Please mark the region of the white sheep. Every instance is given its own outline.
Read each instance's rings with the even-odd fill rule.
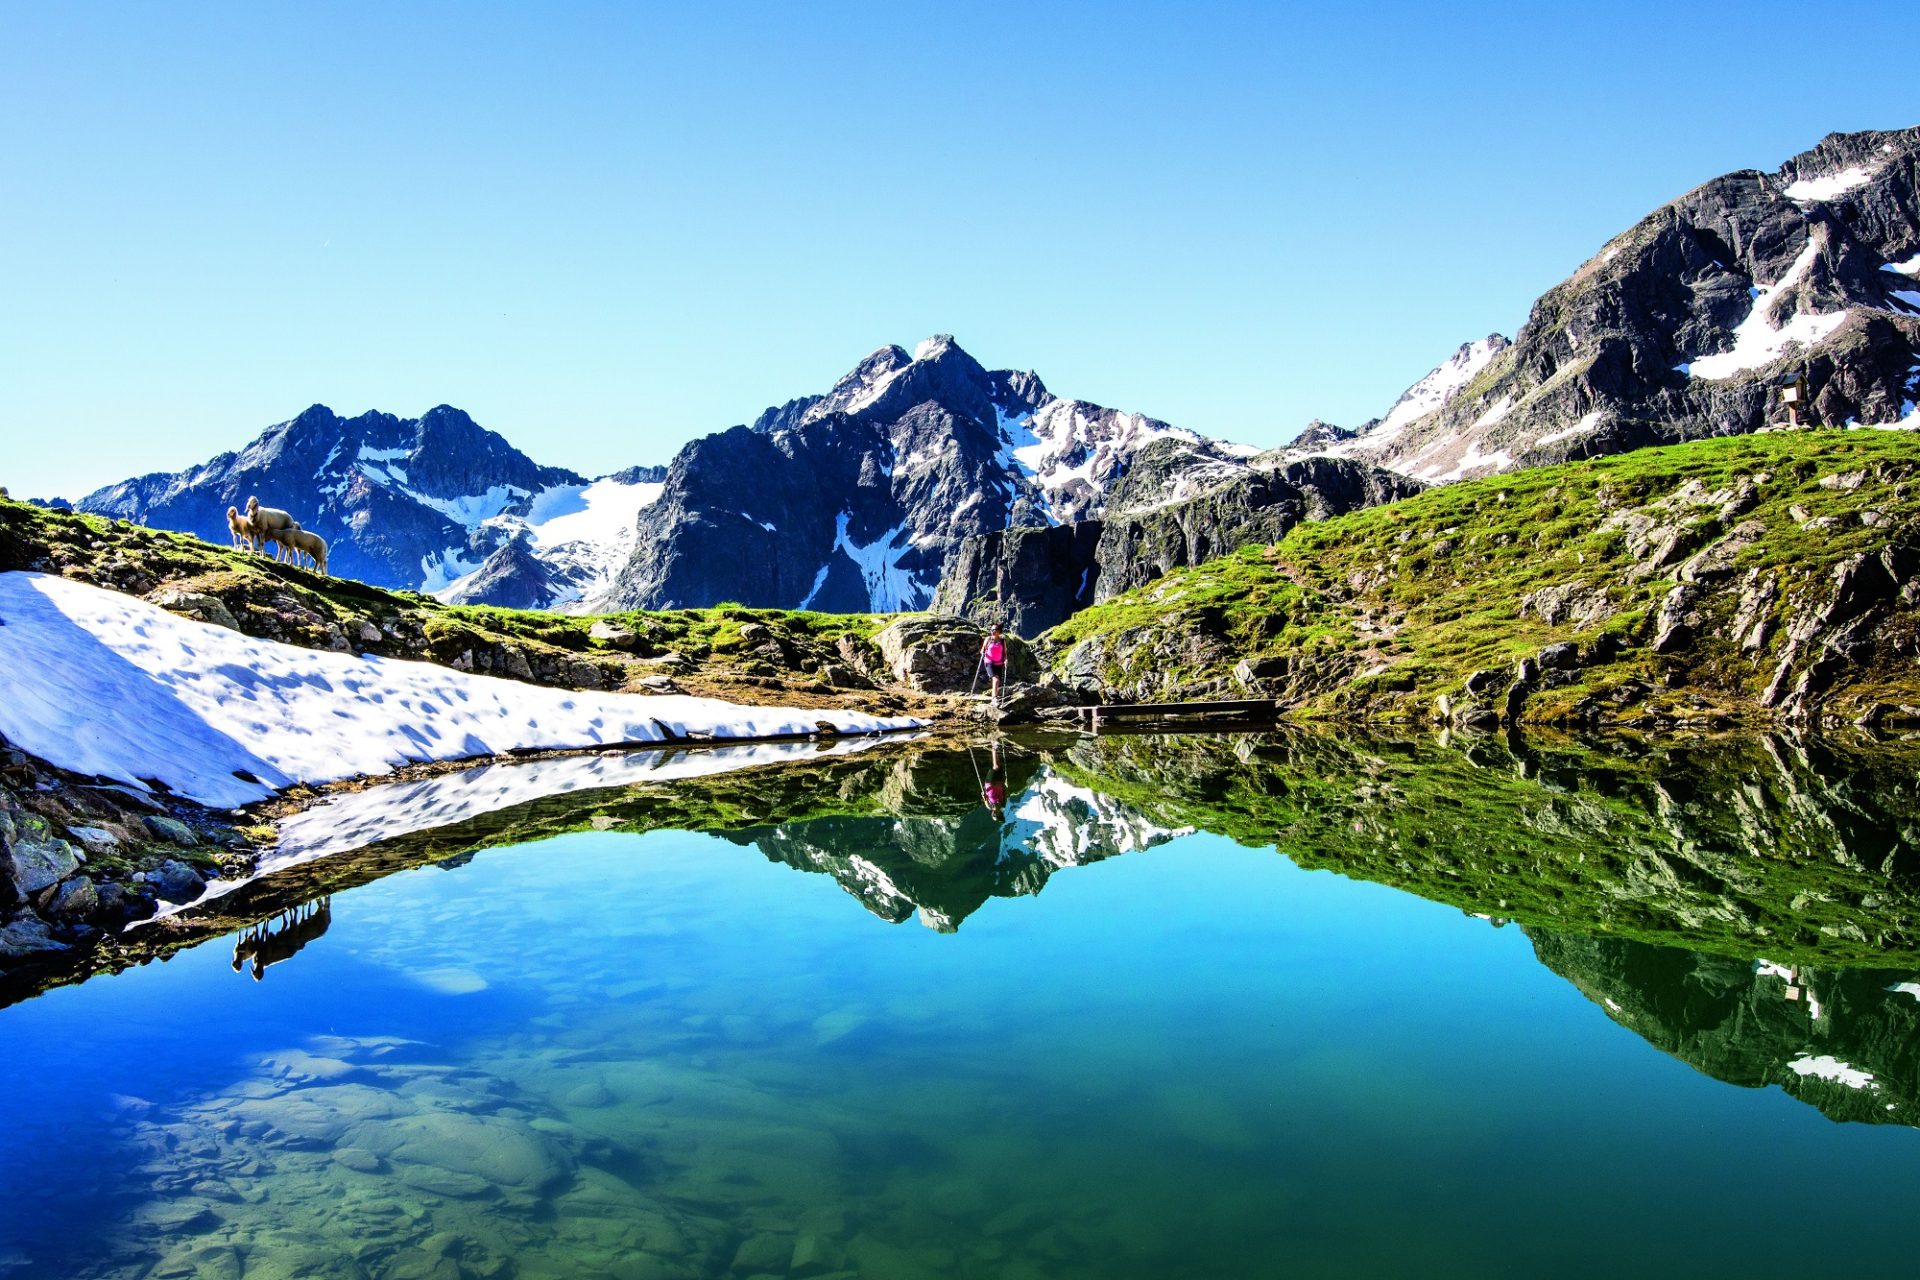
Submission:
[[[231,545],[236,548],[245,547],[250,550],[257,550],[260,539],[258,531],[249,518],[240,514],[235,506],[230,505],[225,513],[231,536]]]
[[[294,553],[295,563],[299,563],[299,555],[303,553],[312,558],[315,570],[323,576],[327,576],[328,545],[325,539],[316,533],[302,529],[297,524],[292,529],[281,531],[277,539]]]
[[[273,542],[277,544],[276,559],[282,559],[288,550],[286,540],[276,535],[291,530],[299,530],[300,526],[288,511],[260,506],[257,496],[250,496],[247,503],[247,518],[258,532],[257,536],[264,540]]]

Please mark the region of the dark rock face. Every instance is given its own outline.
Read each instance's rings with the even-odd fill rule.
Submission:
[[[1249,459],[1177,441],[1161,441],[1141,450],[1128,476],[1116,484],[1103,519],[1049,529],[1012,529],[971,537],[954,552],[932,606],[937,610],[1000,620],[1017,634],[1033,637],[1080,609],[1154,580],[1173,569],[1199,563],[1247,545],[1275,542],[1297,524],[1409,496],[1425,486],[1406,477],[1348,460],[1317,457],[1285,462],[1270,454]]]
[[[229,505],[244,508],[249,496],[292,513],[303,526],[329,540],[331,573],[391,588],[434,588],[478,565],[505,537],[480,528],[479,519],[504,512],[553,485],[584,484],[583,478],[563,469],[540,466],[456,408],[438,406],[416,420],[370,412],[348,420],[317,404],[293,419],[273,426],[239,453],[227,453],[181,473],[147,475],[96,491],[80,500],[79,509],[197,535],[221,546],[230,541],[224,513]]]
[[[1345,460],[1309,458],[1267,468],[1255,466],[1204,493],[1160,506],[1138,502],[1139,489],[1122,488],[1112,503],[1099,540],[1096,602],[1158,579],[1172,569],[1198,564],[1248,545],[1276,542],[1299,523],[1319,520],[1410,496],[1425,487],[1417,481],[1374,467]]]
[[[736,601],[747,605],[846,611],[889,611],[927,607],[952,553],[968,537],[1018,526],[1051,527],[1097,515],[1145,445],[1163,438],[1200,446],[1200,437],[1154,420],[1053,396],[1033,373],[987,370],[948,337],[938,335],[911,354],[894,345],[875,351],[822,396],[800,398],[768,411],[753,424],[691,442],[670,465],[663,497],[642,513],[638,546],[604,603],[615,608],[670,608]]]
[[[1368,459],[1427,480],[1456,479],[1708,436],[1749,432],[1788,420],[1774,393],[1782,380],[1804,377],[1814,420],[1831,425],[1892,423],[1906,416],[1920,389],[1920,128],[1832,136],[1772,174],[1746,170],[1715,179],[1649,215],[1536,302],[1523,330],[1439,406],[1390,430],[1382,423],[1345,442],[1310,431],[1299,447]]]
[[[1043,528],[1013,528],[976,535],[959,544],[950,557],[931,606],[934,611],[999,621],[1017,636],[1034,637],[1095,601],[1102,522],[1096,520]]]

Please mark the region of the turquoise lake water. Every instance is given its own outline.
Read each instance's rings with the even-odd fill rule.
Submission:
[[[1920,1255],[1920,1133],[1903,1123],[1836,1122],[1806,1098],[1718,1079],[1759,1035],[1831,1076],[1851,1068],[1787,1001],[1745,960],[1721,983],[1684,950],[1532,932],[1206,834],[1130,833],[1120,855],[1050,870],[1041,893],[990,898],[963,920],[881,919],[838,881],[767,856],[809,833],[797,823],[743,840],[686,832],[586,832],[482,851],[456,866],[409,869],[332,896],[328,928],[260,981],[234,969],[232,938],[1,1009],[0,1107],[11,1155],[0,1167],[0,1276],[881,1277],[1899,1275]],[[1918,995],[1879,972],[1794,979],[1901,1057]],[[1878,1080],[1821,1082],[1844,1103],[1905,1108],[1884,1064]],[[842,877],[890,876],[885,821],[835,839],[872,844]],[[1728,1017],[1701,1013],[1729,983],[1743,1003]]]

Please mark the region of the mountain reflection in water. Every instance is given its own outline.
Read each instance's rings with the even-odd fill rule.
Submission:
[[[125,989],[143,1001],[192,980],[207,940],[233,934],[233,963],[275,981],[233,984],[223,946],[205,1054],[167,1068],[181,1035],[131,1033],[157,1079],[134,1087],[102,1066],[118,1110],[69,1181],[21,1203],[22,1256],[57,1256],[77,1275],[1096,1276],[1261,1274],[1269,1250],[1298,1249],[1303,1273],[1489,1274],[1485,1233],[1501,1230],[1514,1274],[1607,1274],[1670,1260],[1786,1261],[1780,1240],[1693,1240],[1697,1213],[1738,1222],[1755,1161],[1859,1159],[1858,1180],[1898,1197],[1920,1189],[1910,1154],[1864,1145],[1920,1122],[1920,906],[1910,834],[1920,813],[1912,748],[1769,738],[1670,744],[1371,738],[1279,731],[1229,737],[1034,737],[973,749],[890,743],[843,751],[611,762],[539,774],[504,765],[353,797],[351,829],[378,836],[377,812],[459,817],[281,867],[123,943],[114,965],[179,956]],[[1821,1214],[1854,1212],[1852,1245],[1884,1259],[1911,1243],[1871,1198],[1820,1204]],[[1581,1190],[1599,1183],[1637,1231],[1563,1243],[1597,1221]],[[42,1080],[18,1077],[18,1126],[59,1120]],[[111,981],[0,1013],[35,1028],[44,1006],[116,996]],[[1484,1197],[1434,1197],[1454,1175],[1474,1178]],[[1367,1230],[1394,1203],[1406,1236]]]
[[[359,883],[423,861],[455,868],[480,847],[526,843],[571,830],[689,829],[714,834],[800,871],[827,874],[881,919],[952,931],[991,900],[1039,893],[1055,872],[1144,849],[1198,829],[1281,851],[1301,866],[1394,886],[1483,916],[1527,925],[1540,960],[1649,1041],[1719,1078],[1743,1085],[1778,1084],[1838,1119],[1912,1121],[1920,987],[1903,988],[1920,970],[1919,748],[1778,737],[1588,744],[1484,738],[1380,738],[1283,731],[1250,735],[1039,738],[974,747],[815,752],[781,765],[762,752],[727,770],[725,752],[642,763],[640,783],[593,786],[593,778],[635,776],[633,761],[496,765],[392,789],[410,813],[458,812],[466,819],[341,851],[243,888],[231,904],[243,913],[271,895]],[[326,898],[316,914],[248,925],[235,949],[274,964],[326,929]],[[392,806],[378,788],[346,798],[361,816]],[[1006,802],[989,807],[981,782],[998,767]],[[310,828],[329,830],[325,807],[302,817]],[[556,773],[556,794],[541,794],[540,767]],[[474,802],[473,791],[503,796],[505,809]],[[208,913],[211,926],[233,928],[232,913]],[[1807,969],[1798,983],[1780,979],[1796,962]]]

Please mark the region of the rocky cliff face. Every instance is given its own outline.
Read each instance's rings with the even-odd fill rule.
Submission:
[[[541,466],[457,409],[441,405],[415,420],[374,412],[348,419],[318,405],[269,429],[244,449],[182,472],[144,476],[95,491],[77,504],[83,510],[201,536],[223,546],[229,540],[224,511],[256,495],[264,505],[289,510],[304,527],[328,538],[331,572],[389,588],[444,592],[467,602],[546,606],[574,600],[603,585],[632,542],[633,515],[660,487],[642,468],[592,483],[565,469]]]
[[[1143,448],[1161,439],[1199,447],[1201,437],[1150,418],[1056,397],[1032,373],[987,370],[945,335],[924,341],[912,354],[894,345],[875,351],[825,393],[770,409],[753,424],[690,443],[671,464],[662,498],[642,515],[638,547],[603,603],[619,608],[665,608],[735,601],[755,605],[846,611],[884,611],[926,608],[952,552],[966,537],[1015,526],[1050,527],[1098,515]]]
[[[1035,636],[1083,608],[1153,581],[1173,569],[1198,564],[1247,545],[1276,542],[1299,522],[1321,519],[1414,494],[1424,486],[1406,477],[1350,460],[1326,458],[1286,459],[1273,453],[1249,457],[1206,444],[1166,439],[1141,450],[1128,474],[1113,487],[1103,518],[1047,529],[1008,529],[969,537],[951,556],[932,605],[936,611],[961,612],[1000,621],[1020,635]]]
[[[1787,417],[1774,392],[1782,380],[1804,377],[1815,419],[1830,425],[1920,423],[1920,140],[1917,129],[1830,136],[1774,173],[1743,171],[1715,179],[1648,215],[1535,303],[1528,321],[1511,345],[1496,336],[1465,347],[1384,416],[1345,439],[1319,423],[1294,448],[1364,459],[1434,482],[1702,437],[1750,432]]]

